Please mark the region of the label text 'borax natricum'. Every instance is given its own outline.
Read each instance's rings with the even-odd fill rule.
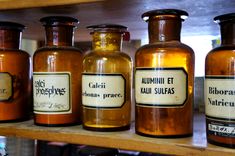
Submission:
[[[215,106],[220,106],[231,107],[235,107],[235,102],[233,101],[227,101],[223,99],[213,99],[209,97],[208,98],[208,102],[209,102],[208,104]],[[235,95],[235,90],[225,90],[217,89],[217,87],[209,87],[209,92],[208,92],[209,94],[218,95]]]

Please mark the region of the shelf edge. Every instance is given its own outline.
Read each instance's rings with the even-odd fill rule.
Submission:
[[[101,2],[105,0],[37,0],[39,1],[31,0],[0,0],[0,10],[7,10],[20,9],[33,8],[46,7],[53,6],[68,5],[81,4],[95,2]]]

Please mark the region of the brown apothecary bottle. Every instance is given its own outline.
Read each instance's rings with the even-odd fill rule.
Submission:
[[[131,101],[132,67],[132,61],[130,57],[122,51],[121,53],[123,35],[127,30],[126,26],[111,24],[102,24],[88,27],[88,28],[93,30],[92,35],[93,40],[92,45],[93,50],[84,57],[83,62],[82,87],[83,118],[83,126],[85,129],[97,131],[111,131],[124,130],[129,129],[130,125],[131,113]]]
[[[171,9],[163,9],[161,10],[155,10],[147,12],[142,15],[142,18],[148,22],[149,40],[149,44],[143,46],[137,50],[135,58],[135,88],[136,110],[136,122],[135,126],[137,134],[155,137],[180,137],[193,135],[193,94],[194,86],[193,88],[194,80],[194,53],[192,49],[186,45],[180,42],[180,38],[181,24],[184,19],[182,18],[188,16],[187,12],[181,10]]]
[[[33,78],[34,104],[35,124],[39,125],[50,126],[54,126],[71,125],[81,123],[81,82],[82,60],[82,53],[77,48],[73,47],[74,41],[74,31],[78,22],[78,20],[71,17],[57,16],[48,16],[50,17],[45,17],[40,20],[45,27],[46,33],[46,37],[45,46],[37,50],[34,55]]]
[[[221,45],[218,47],[210,51],[207,55],[205,63],[205,97],[206,119],[207,139],[209,143],[212,143],[217,145],[230,147],[233,148],[235,147],[235,13],[231,13],[218,16],[213,19],[220,24],[221,36]]]
[[[0,122],[14,121],[30,119],[29,118],[31,107],[32,97],[31,91],[32,77],[31,72],[32,74],[31,60],[30,56],[27,52],[20,50],[21,41],[22,35],[22,31],[26,27],[18,23],[8,22],[0,22]]]

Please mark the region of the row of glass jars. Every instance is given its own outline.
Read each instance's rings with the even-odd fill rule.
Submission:
[[[78,20],[70,17],[50,16],[41,19],[46,31],[46,37],[45,46],[37,50],[33,57],[33,81],[31,75],[32,69],[30,57],[26,52],[19,50],[23,25],[10,22],[0,22],[0,121],[4,122],[28,119],[32,104],[33,103],[34,120],[36,125],[51,126],[73,125],[82,123],[85,129],[99,131],[109,131],[126,130],[130,128],[131,114],[132,71],[133,65],[131,58],[120,50],[123,36],[127,31],[127,27],[113,24],[105,24],[89,26],[93,38],[92,45],[93,50],[83,57],[81,52],[73,46],[74,32]],[[181,23],[188,14],[184,11],[171,9],[149,11],[143,14],[142,18],[149,23],[149,44],[138,49],[135,56],[135,69],[134,73],[135,83],[135,129],[137,134],[155,137],[173,137],[192,136],[193,130],[194,51],[189,47],[180,42]],[[206,60],[205,95],[207,134],[208,141],[216,144],[234,147],[235,143],[235,121],[235,88],[235,47],[235,13],[218,16],[214,19],[221,25],[222,46],[208,53]],[[33,90],[33,101],[31,96]]]

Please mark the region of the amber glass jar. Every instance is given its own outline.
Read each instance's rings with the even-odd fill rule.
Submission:
[[[69,17],[57,16],[52,16],[50,17],[45,17],[40,20],[45,27],[46,33],[46,39],[45,46],[37,50],[34,55],[33,80],[34,98],[34,102],[35,124],[39,125],[52,126],[70,125],[80,123],[81,121],[81,82],[82,60],[82,53],[78,49],[73,47],[74,41],[74,30],[79,20]]]
[[[187,12],[173,9],[165,9],[163,10],[155,10],[147,12],[142,15],[143,19],[149,22],[148,26],[149,34],[149,41],[150,43],[138,49],[135,58],[135,88],[136,110],[136,133],[142,135],[157,137],[179,137],[192,135],[193,129],[193,101],[194,67],[194,53],[192,49],[186,45],[180,42],[180,38],[181,24],[183,20],[183,17],[187,17]]]
[[[129,129],[130,125],[131,105],[132,62],[131,58],[126,54],[120,51],[121,49],[123,34],[127,29],[126,27],[120,25],[106,24],[96,25],[88,27],[88,28],[93,30],[92,35],[93,39],[92,43],[93,51],[87,54],[84,58],[83,63],[82,86],[83,119],[83,127],[88,130],[105,131],[109,131],[124,130]]]
[[[31,107],[32,98],[31,97],[31,85],[32,77],[31,72],[32,68],[31,67],[31,60],[30,55],[26,52],[19,49],[21,44],[22,31],[25,27],[21,24],[9,22],[0,22],[0,122],[12,121],[19,120],[25,120],[29,118],[29,114]]]
[[[211,143],[223,146],[226,146],[234,148],[235,146],[235,13],[231,13],[215,17],[214,20],[220,24],[221,32],[221,46],[218,47],[209,52],[206,58],[205,67],[205,95],[206,117],[207,141]]]

